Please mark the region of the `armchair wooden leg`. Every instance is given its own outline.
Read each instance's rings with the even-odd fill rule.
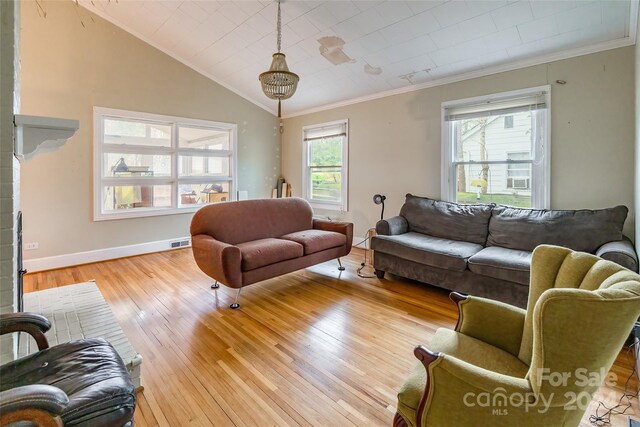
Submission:
[[[337,258],[338,264],[339,262],[339,266],[338,270],[340,271],[344,271],[345,269],[346,268],[342,266],[340,258]]]
[[[400,414],[396,412],[395,417],[394,415],[393,423],[392,427],[408,427],[408,424]]]
[[[236,297],[234,303],[233,302],[230,306],[231,309],[237,309],[241,306],[240,305],[238,302],[240,294],[242,288],[238,288],[237,291]]]
[[[384,279],[385,273],[384,271],[375,269],[375,274],[378,279]]]

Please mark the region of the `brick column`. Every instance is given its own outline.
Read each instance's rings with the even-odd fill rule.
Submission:
[[[20,5],[19,1],[0,1],[0,313],[14,312],[16,308],[17,256],[16,246],[17,242],[16,228],[19,203],[20,165],[14,155],[14,131],[13,120],[14,112],[19,112],[19,13]],[[13,335],[7,335],[0,338],[0,364],[15,359],[17,341]]]

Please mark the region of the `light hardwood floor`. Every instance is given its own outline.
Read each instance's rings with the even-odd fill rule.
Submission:
[[[362,261],[362,252],[355,250],[343,262],[347,270],[340,273],[336,262],[330,262],[251,286],[242,291],[240,310],[228,309],[236,291],[223,286],[216,292],[209,288],[212,281],[196,267],[189,248],[31,274],[25,276],[25,290],[33,291],[95,279],[134,348],[143,355],[142,376],[144,392],[140,394],[136,417],[136,426],[296,426],[390,426],[396,403],[395,393],[416,361],[411,353],[417,343],[427,344],[438,327],[454,328],[458,313],[445,290],[394,277],[383,280],[358,278],[355,271]],[[625,380],[631,374],[632,358],[621,354],[612,371]],[[613,401],[621,394],[618,388],[603,388],[598,397]],[[612,417],[613,426],[626,426],[626,415]],[[636,402],[629,414],[639,414]],[[589,426],[589,409],[582,425]]]

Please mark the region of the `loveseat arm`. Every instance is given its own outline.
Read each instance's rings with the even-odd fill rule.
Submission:
[[[456,331],[480,340],[517,356],[520,349],[524,327],[526,310],[501,302],[479,297],[467,296],[453,291],[449,297],[458,305],[459,315]]]
[[[313,229],[336,232],[342,234],[346,235],[346,244],[347,254],[351,251],[351,247],[353,242],[353,224],[349,222],[345,222],[325,220],[313,218]]]
[[[243,286],[242,277],[241,262],[242,258],[240,250],[237,246],[232,245],[219,241],[208,235],[204,234],[192,235],[192,248],[194,257],[199,268],[209,276],[214,279],[232,288],[239,288]]]
[[[41,384],[36,384],[17,387],[0,392],[0,411],[1,417],[0,421],[1,425],[6,425],[23,422],[29,422],[39,426],[62,426],[62,422],[60,416],[69,403],[69,399],[65,392],[58,388],[53,386]]]
[[[15,313],[9,313],[0,315],[0,335],[16,332],[25,332],[31,335],[37,343],[39,350],[43,350],[49,347],[47,339],[44,334],[51,328],[51,323],[46,317],[36,313],[24,312],[19,312]]]
[[[621,265],[626,268],[630,269],[631,271],[638,272],[638,267],[639,267],[637,254],[631,241],[625,236],[623,236],[623,240],[606,243],[599,247],[595,255],[607,260],[614,262]]]
[[[377,234],[384,235],[396,235],[403,234],[408,232],[408,222],[404,217],[400,216],[396,216],[385,219],[379,220],[376,224],[376,230]]]

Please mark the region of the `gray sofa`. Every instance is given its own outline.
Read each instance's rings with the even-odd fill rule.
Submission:
[[[372,238],[372,247],[375,251],[374,266],[377,276],[382,279],[387,272],[447,289],[501,301],[525,308],[528,297],[530,264],[533,249],[540,244],[552,244],[590,253],[615,262],[633,271],[638,271],[638,257],[631,241],[621,233],[628,211],[624,205],[600,210],[537,210],[516,208],[498,205],[462,205],[407,194],[405,203],[398,216],[379,221],[376,226],[378,235]]]

